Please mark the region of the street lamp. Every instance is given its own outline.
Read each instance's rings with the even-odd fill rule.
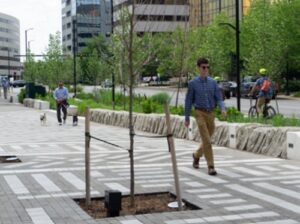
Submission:
[[[26,60],[27,62],[28,52],[28,48],[27,35],[28,31],[33,30],[33,28],[28,28],[30,29],[26,29],[25,32],[25,50]]]
[[[113,69],[112,71],[112,99],[113,111],[115,108],[115,77]],[[111,37],[112,39],[113,30],[114,22],[113,13],[114,15],[113,10],[113,0],[111,0]]]
[[[29,40],[28,43],[28,50],[30,54],[31,52],[31,48],[30,43],[34,41],[35,40]]]
[[[76,16],[73,18],[72,23],[73,27],[72,31],[73,37],[73,74],[74,90],[74,97],[76,97],[77,93],[77,89],[76,84],[77,86],[76,79],[76,60],[78,44],[77,45],[78,41],[76,41],[78,37],[77,36],[77,26],[76,28],[77,22],[77,13]]]
[[[237,93],[237,107],[238,111],[241,111],[241,102],[240,97],[241,99],[240,88],[240,33],[239,14],[239,1],[241,0],[236,0],[236,26],[231,25],[233,24],[227,23],[219,23],[219,25],[227,25],[233,29],[235,30],[236,34],[236,71]]]

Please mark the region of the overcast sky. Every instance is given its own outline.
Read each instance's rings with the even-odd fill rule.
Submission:
[[[0,0],[0,12],[16,17],[20,22],[20,45],[21,54],[25,54],[25,30],[30,28],[34,29],[27,32],[27,38],[30,43],[31,52],[35,54],[42,54],[48,46],[49,34],[55,34],[57,30],[61,32],[61,0]]]

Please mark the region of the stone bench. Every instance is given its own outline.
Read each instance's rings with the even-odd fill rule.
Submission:
[[[287,143],[286,141],[287,147],[287,158],[289,159],[300,160],[300,133],[299,131],[297,132],[287,132]]]
[[[252,152],[280,158],[287,158],[287,132],[300,132],[300,128],[294,127],[273,127],[269,125],[250,123],[248,124],[232,123],[216,121],[216,127],[214,135],[212,137],[212,143],[219,146],[223,146],[244,151]],[[144,114],[134,113],[133,115],[134,129],[139,131],[148,132],[160,135],[166,135],[166,131],[165,114]],[[91,120],[98,123],[128,128],[129,116],[127,111],[115,111],[99,109],[91,109]],[[196,141],[200,141],[200,136],[195,119],[191,116],[189,131],[184,125],[184,116],[172,115],[171,118],[172,130],[174,137]]]
[[[38,100],[38,99],[25,98],[23,101],[23,105],[26,107],[34,108],[40,110],[45,110],[50,109],[50,103],[47,101]]]

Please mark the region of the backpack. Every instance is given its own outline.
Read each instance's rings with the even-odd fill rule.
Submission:
[[[266,78],[263,82],[261,89],[261,90],[265,92],[269,91],[271,84],[271,82],[267,79]]]

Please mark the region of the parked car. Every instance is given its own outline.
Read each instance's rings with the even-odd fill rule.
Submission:
[[[112,87],[112,83],[111,80],[107,79],[105,79],[101,84],[102,87],[104,88],[108,88]]]
[[[225,99],[230,99],[231,95],[231,90],[230,88],[231,84],[227,81],[219,81],[218,84],[224,95]]]
[[[14,87],[24,87],[26,84],[27,83],[23,80],[16,80],[14,81],[10,84]]]

